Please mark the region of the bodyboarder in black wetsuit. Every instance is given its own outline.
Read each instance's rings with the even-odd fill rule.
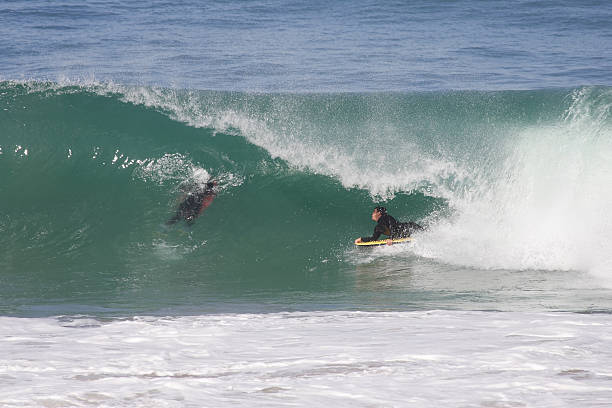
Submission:
[[[370,237],[362,237],[355,240],[355,243],[377,241],[381,235],[387,235],[391,239],[409,237],[413,231],[418,231],[423,230],[423,227],[416,223],[411,221],[404,223],[398,222],[395,218],[388,214],[385,207],[376,207],[372,214],[372,220],[377,221],[377,225],[375,226],[373,235]]]
[[[182,219],[184,220],[189,224],[193,223],[194,221],[202,212],[206,208],[211,204],[216,195],[214,188],[218,183],[215,181],[211,181],[206,184],[205,189],[199,188],[193,191],[188,192],[180,204],[174,217],[173,217],[166,222],[167,225],[171,225]]]

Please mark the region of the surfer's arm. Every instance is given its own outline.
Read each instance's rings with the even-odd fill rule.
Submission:
[[[384,228],[377,224],[374,230],[373,236],[369,237],[361,237],[361,242],[367,242],[376,241],[379,239],[380,235],[384,233]]]

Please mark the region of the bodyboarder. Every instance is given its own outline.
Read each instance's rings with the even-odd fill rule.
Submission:
[[[372,216],[372,220],[377,222],[372,236],[368,237],[360,237],[355,240],[355,244],[366,242],[377,241],[381,235],[386,235],[389,237],[386,241],[386,245],[392,245],[392,239],[410,237],[411,233],[415,231],[420,231],[424,229],[421,225],[411,221],[404,223],[398,222],[395,218],[388,214],[385,207],[378,206],[373,211]]]

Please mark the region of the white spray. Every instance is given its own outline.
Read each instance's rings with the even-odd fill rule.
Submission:
[[[450,201],[455,211],[455,217],[438,223],[425,235],[416,249],[419,254],[436,258],[445,262],[482,268],[507,269],[586,270],[602,276],[611,275],[612,243],[612,159],[612,129],[609,122],[612,103],[612,91],[596,94],[591,88],[574,92],[570,108],[559,123],[528,127],[515,134],[514,147],[501,167],[464,192],[456,192]]]

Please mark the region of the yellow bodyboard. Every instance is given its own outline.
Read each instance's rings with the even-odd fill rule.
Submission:
[[[375,246],[386,245],[387,241],[387,239],[383,240],[374,241],[357,243],[356,245],[359,246]],[[400,238],[392,239],[393,244],[400,243],[405,243],[410,242],[414,239],[410,237],[405,237],[407,238]]]

